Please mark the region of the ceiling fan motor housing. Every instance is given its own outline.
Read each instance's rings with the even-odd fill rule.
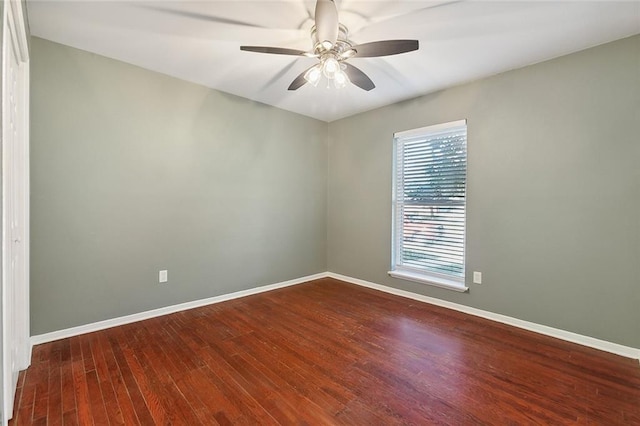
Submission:
[[[353,49],[353,45],[348,41],[348,29],[343,24],[339,24],[338,29],[338,38],[334,44],[323,40],[318,40],[317,31],[315,24],[311,29],[311,37],[314,45],[313,52],[317,56],[321,57],[327,54],[333,54],[337,60],[344,60],[356,53]],[[349,52],[354,52],[351,54],[347,53]]]

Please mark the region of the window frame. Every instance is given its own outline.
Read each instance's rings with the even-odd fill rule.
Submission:
[[[465,285],[466,273],[466,234],[467,212],[467,187],[466,176],[468,172],[468,155],[465,166],[464,228],[463,243],[463,276],[458,276],[440,273],[421,268],[403,265],[399,259],[401,246],[400,236],[396,235],[398,231],[398,216],[399,202],[398,197],[399,183],[404,175],[398,160],[399,150],[398,144],[414,138],[423,137],[429,138],[441,133],[464,127],[468,135],[467,119],[455,121],[394,133],[393,144],[392,215],[392,231],[391,270],[387,273],[393,277],[465,293],[469,288]],[[465,137],[465,151],[467,154],[467,137]]]

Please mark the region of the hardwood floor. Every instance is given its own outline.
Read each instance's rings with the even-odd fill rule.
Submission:
[[[339,424],[362,425],[421,424],[471,425],[476,424],[640,424],[640,365],[635,361],[471,316],[325,278],[313,282],[45,344],[34,347],[32,366],[20,376],[12,425],[205,424]]]

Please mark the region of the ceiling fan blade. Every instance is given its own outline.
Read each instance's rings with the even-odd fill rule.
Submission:
[[[307,52],[295,49],[283,48],[277,47],[255,46],[240,46],[240,50],[254,52],[272,54],[302,56],[307,54]]]
[[[303,85],[307,83],[307,81],[305,78],[306,73],[312,68],[316,66],[317,65],[315,65],[305,70],[294,79],[288,88],[288,90],[296,90],[303,86]]]
[[[338,36],[339,26],[337,6],[333,0],[317,0],[315,14],[316,33],[319,42],[323,42],[327,41],[331,43],[331,45],[335,44]]]
[[[357,86],[366,91],[369,91],[375,88],[375,85],[371,79],[362,71],[356,67],[346,62],[343,62],[346,66],[345,72],[352,83]]]
[[[419,46],[418,40],[386,40],[384,41],[379,41],[361,44],[352,47],[356,52],[352,57],[376,57],[394,55],[418,50]]]

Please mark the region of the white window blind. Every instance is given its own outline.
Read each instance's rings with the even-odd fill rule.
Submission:
[[[466,120],[449,123],[395,134],[395,175],[392,273],[402,271],[418,276],[425,275],[428,281],[435,281],[436,285],[453,281],[455,287],[463,287],[464,278],[466,171],[467,160],[466,149]]]

